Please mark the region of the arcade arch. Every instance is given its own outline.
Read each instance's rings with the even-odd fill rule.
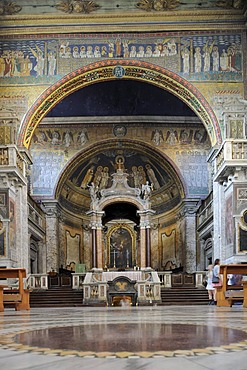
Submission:
[[[61,224],[54,216],[54,223],[59,231],[55,242],[56,260],[51,266],[70,263],[66,260],[68,239],[62,243],[58,242],[61,233],[68,230],[71,235],[79,235],[81,240],[77,246],[80,250],[78,262],[86,262],[88,268],[99,266],[104,266],[102,242],[102,224],[104,209],[98,209],[89,215],[91,201],[88,189],[89,184],[96,181],[96,171],[99,166],[106,170],[108,185],[104,185],[100,190],[111,186],[111,176],[114,172],[116,163],[111,163],[120,155],[124,157],[130,178],[128,184],[131,188],[140,187],[145,184],[144,180],[137,182],[132,167],[143,167],[145,179],[155,186],[151,196],[151,205],[148,209],[149,215],[148,220],[143,217],[143,229],[141,266],[151,266],[157,268],[163,268],[171,253],[173,262],[175,255],[179,265],[185,265],[187,270],[195,270],[196,260],[195,213],[200,197],[191,195],[185,174],[191,172],[184,167],[182,162],[179,167],[174,150],[191,147],[189,141],[185,142],[182,136],[183,129],[178,129],[174,140],[169,142],[166,135],[161,142],[154,140],[155,127],[163,124],[154,120],[146,128],[146,124],[110,121],[109,116],[102,137],[93,133],[93,125],[87,124],[88,137],[82,148],[78,146],[71,150],[72,144],[56,138],[56,143],[52,138],[45,140],[44,147],[47,155],[57,150],[65,152],[67,158],[57,183],[53,182],[49,195],[37,193],[34,197],[50,207],[50,199],[56,199],[58,207],[62,209],[64,222]],[[99,68],[95,65],[90,65],[91,71],[96,76],[96,80],[87,80],[88,76],[85,68],[70,75],[46,91],[36,105],[31,108],[22,126],[22,144],[30,148],[31,152],[38,151],[39,139],[42,131],[52,134],[59,129],[63,135],[70,129],[75,138],[78,133],[73,131],[73,125],[50,121],[44,123],[43,117],[61,100],[75,91],[94,82],[102,82],[118,78],[114,73],[116,65],[114,61],[110,66],[104,65],[105,70]],[[161,73],[155,66],[141,65],[142,72],[150,76],[152,68],[155,78],[151,82],[139,72],[135,75],[137,67],[135,61],[129,65],[120,65],[124,70],[123,78],[128,78],[144,81],[171,92],[189,105],[203,121],[204,125],[210,134],[207,138],[207,150],[212,144],[221,140],[218,130],[217,122],[208,105],[198,91],[179,77],[162,69]],[[199,120],[190,127],[189,136],[200,150],[205,143],[195,139],[198,124]],[[162,239],[162,231],[168,235],[170,224],[177,229],[176,237],[170,244]],[[192,212],[193,216],[193,226],[194,234],[187,236],[187,230],[191,222],[186,216]],[[166,128],[164,132],[169,133],[173,130],[170,121],[165,121]],[[139,134],[138,139],[133,134],[137,127],[141,127],[143,134]],[[90,181],[84,179],[92,166],[93,170]],[[151,225],[155,223],[160,226],[151,231]],[[87,230],[81,230],[81,223],[87,226]],[[149,170],[154,170],[154,178],[150,175]],[[155,244],[151,255],[151,242]],[[116,205],[117,194],[115,194],[115,201],[111,203]],[[75,124],[83,126],[78,119]],[[146,251],[147,239],[149,244],[148,251]],[[128,203],[127,195],[123,202]],[[167,245],[171,250],[165,252]],[[194,256],[193,263],[188,261]],[[195,107],[195,98],[199,105]],[[95,230],[91,236],[89,230]],[[108,78],[104,76],[103,71],[107,74]],[[138,159],[139,163],[133,163]]]
[[[41,121],[54,106],[68,95],[80,89],[93,84],[106,81],[120,79],[127,79],[145,82],[166,90],[175,95],[189,106],[196,114],[200,119],[207,131],[211,141],[212,145],[219,144],[222,142],[221,133],[218,121],[212,109],[209,104],[196,87],[175,73],[150,63],[133,60],[123,61],[125,60],[106,60],[99,63],[93,63],[77,70],[65,76],[56,83],[48,88],[37,100],[29,110],[22,123],[18,141],[19,145],[29,148],[35,130]]]

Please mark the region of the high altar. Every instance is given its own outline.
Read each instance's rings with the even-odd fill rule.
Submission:
[[[84,290],[84,304],[94,304],[101,303],[112,304],[112,305],[121,303],[123,297],[128,299],[131,305],[160,302],[160,281],[156,272],[151,269],[150,264],[151,259],[150,216],[155,212],[151,210],[150,198],[152,187],[148,182],[142,186],[142,189],[130,187],[127,182],[128,175],[127,171],[124,167],[124,157],[119,155],[116,159],[116,171],[112,176],[113,180],[110,188],[99,190],[94,183],[90,184],[91,207],[88,213],[91,219],[92,237],[93,244],[92,248],[93,254],[92,258],[94,267],[91,272],[87,273],[83,284]],[[138,228],[125,220],[119,220],[111,225],[108,230],[104,230],[106,237],[103,237],[103,223],[104,213],[103,209],[112,203],[120,203],[126,202],[136,207],[136,213],[140,219]]]

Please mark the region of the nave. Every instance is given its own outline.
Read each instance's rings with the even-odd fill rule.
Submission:
[[[165,307],[119,307],[101,308],[85,307],[81,308],[33,309],[29,312],[16,312],[8,308],[0,317],[0,366],[7,366],[8,370],[79,369],[133,369],[137,370],[160,369],[178,370],[229,369],[242,370],[246,369],[247,349],[247,311],[240,305],[235,305],[231,308],[221,308],[213,306]],[[114,330],[114,341],[112,334]]]

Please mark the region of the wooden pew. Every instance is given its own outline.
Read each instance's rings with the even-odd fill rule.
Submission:
[[[13,278],[18,279],[19,283],[19,288],[10,289],[4,285],[0,285],[0,312],[4,311],[4,307],[9,306],[14,306],[16,311],[23,310],[30,310],[29,295],[29,290],[24,288],[23,279],[26,278],[26,270],[21,268],[0,268],[0,280],[7,278]]]
[[[247,264],[233,264],[231,265],[220,265],[220,273],[223,278],[223,283],[222,287],[217,287],[217,306],[222,307],[220,306],[227,307],[231,307],[234,302],[238,301],[243,302],[243,307],[247,307],[247,281],[242,281],[240,286],[235,286],[237,285],[232,286],[227,284],[228,280],[228,274],[243,275],[247,275]]]

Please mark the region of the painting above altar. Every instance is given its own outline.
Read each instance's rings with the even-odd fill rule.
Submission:
[[[135,264],[135,245],[134,230],[127,225],[121,224],[117,224],[110,229],[108,233],[108,268],[114,268],[118,269],[133,268]]]

